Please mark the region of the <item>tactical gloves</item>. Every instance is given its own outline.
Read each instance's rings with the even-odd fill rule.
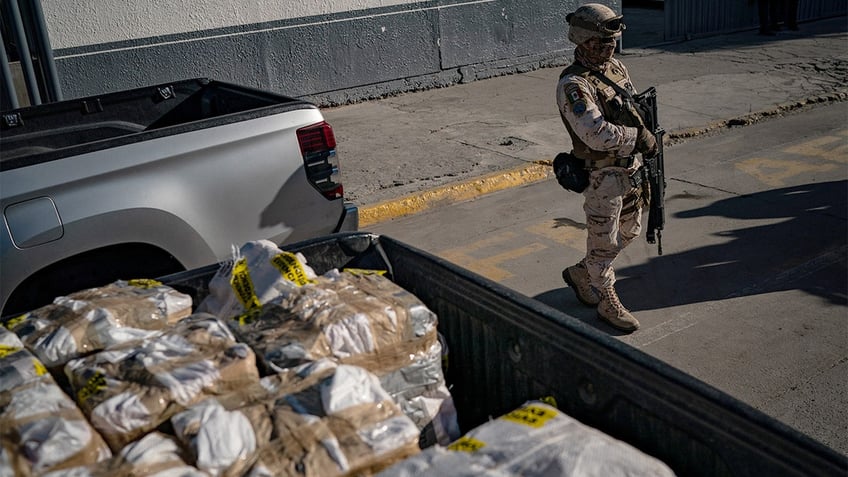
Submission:
[[[639,126],[635,149],[647,157],[651,157],[658,152],[658,146],[654,135],[643,127]]]

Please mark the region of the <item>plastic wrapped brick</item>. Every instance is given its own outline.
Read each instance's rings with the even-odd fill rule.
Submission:
[[[406,415],[410,417],[422,431],[419,444],[422,449],[435,444],[446,445],[460,436],[457,414],[452,397],[446,385],[442,368],[442,348],[440,342],[435,342],[430,350],[418,352],[409,356],[409,364],[401,368],[386,372],[379,376],[382,385],[390,394]]]
[[[118,281],[102,287],[89,289],[56,298],[53,303],[8,320],[4,325],[19,336],[24,345],[36,355],[48,368],[60,367],[72,359],[127,342],[147,337],[190,314],[192,306],[191,297],[152,280],[136,280],[132,281]]]
[[[261,447],[248,476],[275,476],[292,475],[321,476],[368,475],[418,452],[418,428],[394,403],[391,397],[381,386],[376,376],[357,366],[340,365],[327,374],[332,367],[322,361],[301,367],[297,374],[308,377],[313,371],[321,378],[317,383],[305,389],[278,398],[271,409],[275,437],[268,445]]]
[[[271,416],[264,404],[245,405],[229,411],[218,399],[210,398],[185,410],[172,417],[171,422],[175,433],[192,456],[197,467],[212,476],[235,476],[242,475],[252,462],[259,447],[270,442],[272,429]]]
[[[83,414],[71,398],[67,396],[48,375],[43,378],[31,380],[11,390],[0,393],[0,475],[38,475],[51,471],[96,463],[111,457],[111,452],[101,437],[86,420]]]
[[[77,401],[92,423],[101,433],[113,450],[117,450],[163,423],[175,413],[212,395],[220,395],[257,382],[259,377],[254,354],[247,345],[237,342],[227,327],[216,317],[206,314],[196,314],[182,320],[164,331],[144,341],[131,343],[69,362],[64,368]]]
[[[436,317],[413,296],[384,278],[375,275],[359,276],[331,271],[310,283],[264,305],[255,313],[228,322],[243,341],[251,345],[270,372],[277,372],[303,363],[328,357],[351,364],[364,364],[373,368],[396,369],[407,364],[409,352],[428,350],[437,342]],[[386,283],[382,286],[392,288],[381,295],[375,295],[360,287],[361,283],[380,279]]]
[[[12,390],[31,381],[46,378],[50,379],[49,373],[43,364],[36,357],[26,350],[16,335],[0,326],[0,392]]]
[[[557,477],[561,476],[604,477],[665,477],[674,475],[667,465],[629,445],[581,423],[549,405],[539,402],[530,402],[510,413],[477,427],[446,448],[438,446],[426,449],[416,456],[394,465],[380,473],[379,477],[441,476],[445,475],[466,476]]]
[[[246,312],[282,295],[286,295],[299,286],[309,282],[317,276],[307,264],[303,255],[284,252],[268,239],[248,242],[235,252],[232,260],[224,263],[209,282],[209,294],[199,305],[197,311],[209,313],[228,319]]]
[[[177,437],[196,459],[196,466],[212,475],[241,475],[249,468],[248,475],[304,475],[327,476],[349,475],[369,469],[382,468],[398,460],[418,452],[418,428],[394,403],[374,375],[359,367],[337,364],[327,359],[303,365],[262,379],[261,386],[204,401],[174,416],[171,421]]]
[[[138,476],[153,477],[203,477],[209,475],[185,463],[181,456],[181,450],[172,438],[158,432],[153,432],[134,442],[129,444],[121,450],[120,454],[110,459],[93,465],[77,467],[49,473],[42,477],[134,477]]]

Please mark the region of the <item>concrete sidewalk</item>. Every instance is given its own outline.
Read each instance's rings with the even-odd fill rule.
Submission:
[[[374,223],[423,210],[429,207],[551,177],[549,162],[558,152],[571,149],[570,141],[558,114],[553,94],[561,68],[556,67],[322,110],[336,132],[346,196],[360,206],[362,230]],[[675,143],[730,127],[738,127],[815,104],[848,100],[848,25],[845,16],[801,24],[800,30],[766,38],[751,31],[643,48],[626,48],[617,56],[627,64],[638,91],[655,85],[659,94],[660,123],[666,130],[667,157],[673,161]]]

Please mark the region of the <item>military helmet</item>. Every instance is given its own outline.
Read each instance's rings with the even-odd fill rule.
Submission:
[[[622,32],[625,28],[622,15],[617,15],[613,10],[606,6],[601,4],[586,4],[581,6],[575,11],[566,15],[566,20],[569,25],[568,39],[575,44],[579,45],[592,38],[617,38],[621,36]]]

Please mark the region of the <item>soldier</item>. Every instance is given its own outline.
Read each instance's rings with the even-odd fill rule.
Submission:
[[[644,196],[640,185],[642,161],[636,153],[650,157],[657,153],[657,143],[632,106],[630,95],[636,93],[626,67],[613,56],[617,40],[625,28],[622,17],[606,6],[598,4],[585,4],[566,17],[569,26],[568,39],[575,44],[574,62],[563,71],[557,87],[556,98],[560,113],[573,145],[572,154],[583,161],[589,173],[589,185],[583,192],[588,235],[586,256],[580,262],[562,271],[564,282],[574,289],[578,299],[587,306],[597,306],[598,316],[620,330],[631,332],[639,328],[639,322],[621,303],[614,288],[615,276],[612,263],[622,250],[640,234]]]

